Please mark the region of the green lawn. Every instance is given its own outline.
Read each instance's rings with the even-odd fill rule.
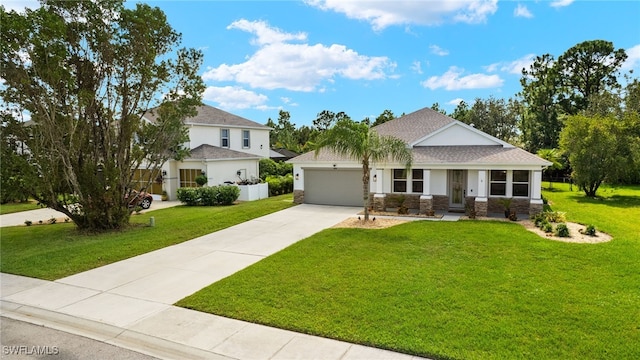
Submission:
[[[35,210],[41,208],[35,200],[31,200],[27,202],[8,203],[4,204],[0,204],[0,215],[8,214],[13,213],[31,210]]]
[[[131,219],[132,227],[124,231],[101,234],[83,234],[76,230],[73,224],[40,225],[27,227],[23,226],[1,228],[0,247],[0,268],[2,272],[28,276],[49,280],[57,279],[158,249],[188,240],[292,206],[292,195],[284,195],[258,201],[246,202],[227,207],[189,207],[181,206],[158,210],[139,215],[133,215]],[[148,226],[151,215],[155,218],[155,227]]]
[[[181,301],[176,305],[273,326],[438,359],[640,359],[640,199],[640,187],[603,190],[601,200],[589,200],[557,183],[555,192],[544,192],[554,210],[565,211],[570,221],[590,223],[614,236],[613,242],[598,244],[570,244],[543,239],[513,223],[471,221],[449,222],[414,222],[383,230],[329,229],[302,241]]]

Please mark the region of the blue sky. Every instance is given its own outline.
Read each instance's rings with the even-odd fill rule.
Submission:
[[[356,1],[334,0],[286,1],[166,1],[147,1],[165,11],[171,25],[183,35],[183,45],[201,49],[204,54],[203,78],[207,86],[204,102],[260,123],[270,118],[277,121],[279,109],[290,112],[292,122],[298,126],[311,124],[321,110],[344,111],[354,119],[375,118],[387,108],[397,115],[414,111],[437,102],[449,113],[461,99],[471,104],[478,97],[510,98],[520,90],[521,69],[528,66],[536,55],[550,53],[556,57],[579,42],[597,39],[611,41],[616,48],[624,48],[629,56],[623,70],[634,69],[636,78],[640,67],[640,1],[498,1],[494,0],[420,1]],[[6,6],[24,6],[25,1],[1,1]]]

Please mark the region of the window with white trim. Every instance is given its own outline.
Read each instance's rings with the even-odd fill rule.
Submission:
[[[506,196],[507,182],[507,170],[490,170],[490,195],[495,196]]]
[[[230,144],[229,139],[229,133],[230,133],[229,129],[221,129],[221,147],[225,148],[229,148]]]
[[[512,186],[512,196],[517,197],[528,197],[529,193],[530,171],[526,170],[513,170],[513,174],[512,179],[513,179]]]
[[[406,169],[393,169],[393,192],[406,192],[407,190],[407,173]]]
[[[423,177],[424,173],[422,169],[412,169],[412,192],[415,193],[423,193]]]
[[[248,130],[242,130],[243,142],[243,148],[249,148],[250,146],[250,131]]]

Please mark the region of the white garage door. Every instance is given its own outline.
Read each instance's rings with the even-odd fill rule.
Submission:
[[[363,206],[362,183],[362,170],[326,169],[328,170],[305,169],[304,184],[304,202],[311,204],[336,205],[345,206]]]

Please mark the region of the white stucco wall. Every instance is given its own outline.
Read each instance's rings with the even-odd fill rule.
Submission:
[[[229,145],[229,149],[253,154],[267,158],[269,157],[269,130],[248,128],[224,127],[225,128],[230,130]],[[215,126],[190,125],[189,130],[189,136],[190,140],[188,146],[192,149],[204,144],[221,147],[221,130],[223,127]],[[242,130],[250,130],[250,147],[243,148]]]
[[[471,171],[467,171],[467,196],[477,196],[478,194],[478,173],[477,171],[469,170]]]
[[[431,191],[432,195],[447,195],[447,170],[441,169],[435,169],[431,171],[431,182],[430,180],[431,187]]]
[[[252,159],[248,159],[246,160],[221,160],[208,162],[205,170],[209,186],[215,186],[220,185],[227,181],[236,182],[241,180],[237,175],[237,171],[241,171],[241,178],[244,179],[258,178],[258,160]]]

